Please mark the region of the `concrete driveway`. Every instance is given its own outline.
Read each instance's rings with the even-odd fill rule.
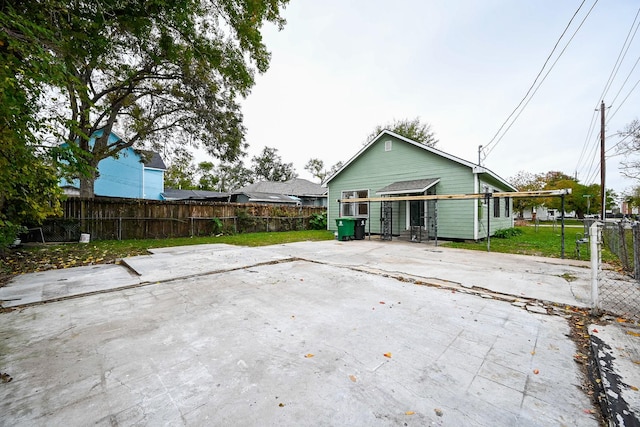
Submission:
[[[0,384],[1,425],[409,425],[522,426],[555,425],[597,426],[596,409],[582,389],[584,379],[574,359],[576,349],[565,317],[547,314],[550,305],[588,306],[589,273],[584,264],[454,250],[404,243],[367,241],[347,242],[302,242],[261,248],[240,248],[221,245],[158,250],[154,255],[126,259],[134,274],[118,272],[110,291],[103,275],[96,274],[96,293],[85,295],[91,275],[81,282],[85,292],[74,293],[71,278],[60,279],[62,271],[20,278],[0,293],[13,292],[10,304],[21,308],[0,315],[0,370],[12,379]],[[54,302],[21,307],[18,287],[25,282],[44,301],[49,294]],[[66,289],[55,295],[55,285]]]

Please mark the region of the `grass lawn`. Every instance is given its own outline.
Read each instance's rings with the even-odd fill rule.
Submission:
[[[522,231],[520,235],[507,238],[501,238],[491,237],[490,242],[490,250],[494,252],[509,253],[559,258],[561,257],[561,228],[559,224],[555,228],[551,226],[542,226],[538,227],[532,226],[520,226],[515,228]],[[582,232],[582,228],[575,228],[565,227],[565,259],[578,259],[575,252],[577,235]],[[442,246],[465,249],[487,251],[487,241],[472,242],[444,242]],[[589,244],[583,244],[580,249],[580,259],[589,261],[590,253]],[[612,263],[616,258],[608,251],[603,249],[603,261]]]
[[[222,243],[243,246],[261,246],[302,241],[309,241],[330,240],[334,238],[333,232],[322,230],[257,233],[186,238],[133,240],[116,240],[94,241],[87,243],[72,243],[49,245],[26,245],[17,249],[10,249],[0,256],[0,286],[12,275],[16,274],[96,264],[114,263],[119,259],[131,256],[147,254],[149,248],[155,248],[203,244]]]

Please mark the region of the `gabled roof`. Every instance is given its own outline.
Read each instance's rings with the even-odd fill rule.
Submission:
[[[160,154],[154,151],[134,149],[135,152],[140,156],[145,167],[150,168],[157,169],[166,170],[167,168]]]
[[[473,173],[486,174],[509,188],[513,191],[517,191],[517,189],[489,169],[485,168],[473,163],[457,157],[450,154],[417,142],[391,131],[387,130],[383,130],[376,137],[363,147],[348,161],[336,172],[332,176],[328,178],[325,184],[327,184],[337,176],[370,147],[383,137],[388,136],[394,137],[402,141],[417,147],[435,155],[445,158],[472,169]]]
[[[425,191],[439,182],[441,178],[431,178],[427,179],[423,179],[404,181],[395,182],[377,191],[377,194],[382,195],[403,194],[424,193]]]
[[[290,196],[307,197],[311,196],[318,197],[326,196],[327,189],[318,184],[314,183],[305,179],[295,178],[290,180],[282,182],[266,181],[262,181],[247,185],[239,189],[234,193],[269,193],[286,195]]]

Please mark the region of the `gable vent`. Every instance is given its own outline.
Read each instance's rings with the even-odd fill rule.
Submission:
[[[390,140],[386,140],[385,143],[385,151],[391,151],[392,149],[392,141]]]

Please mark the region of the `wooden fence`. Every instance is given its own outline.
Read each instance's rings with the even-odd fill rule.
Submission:
[[[78,241],[82,233],[90,234],[92,240],[113,240],[182,237],[249,232],[302,230],[311,228],[310,221],[314,214],[326,214],[326,208],[309,206],[289,206],[258,204],[246,204],[200,201],[163,201],[131,199],[97,198],[91,199],[73,198],[62,202],[63,216],[58,218],[49,218],[41,228],[31,230],[30,240],[61,241]]]

